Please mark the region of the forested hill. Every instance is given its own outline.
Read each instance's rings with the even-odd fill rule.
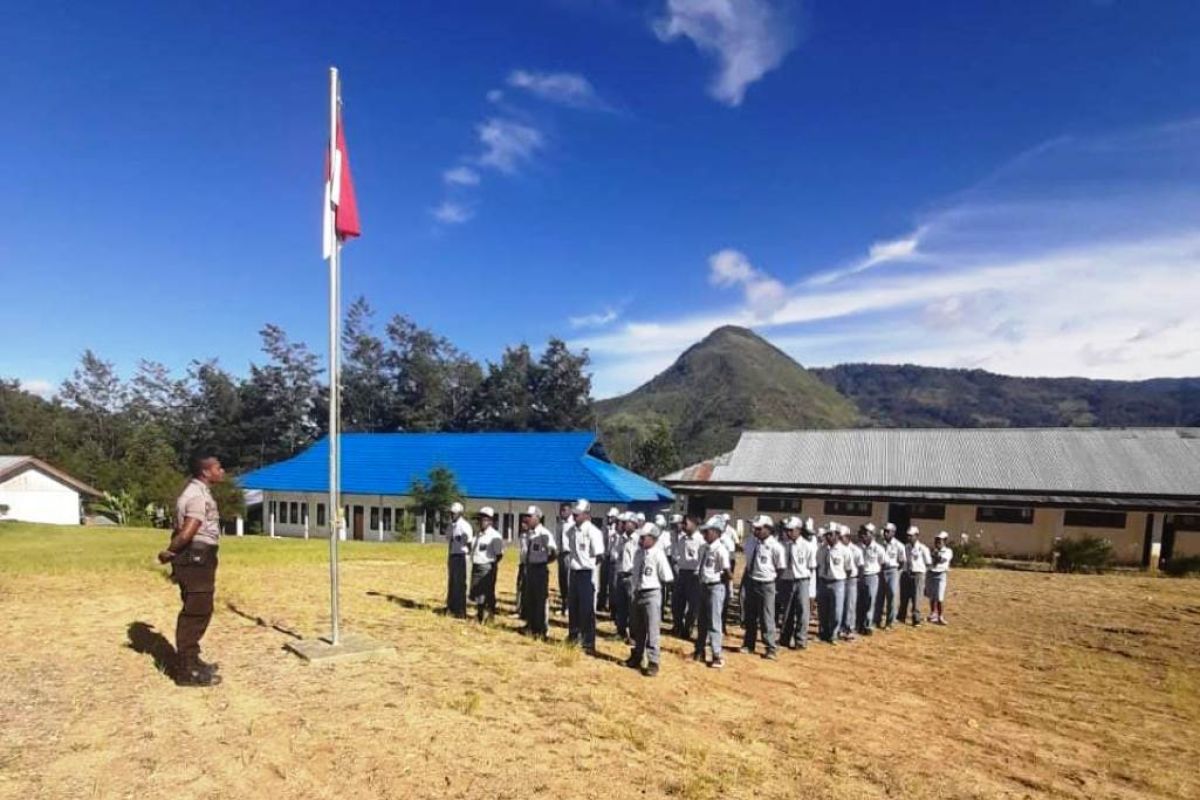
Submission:
[[[1030,378],[1001,375],[981,370],[947,369],[909,365],[845,364],[829,368],[816,368],[808,370],[854,402],[871,424],[886,427],[922,427],[1191,426],[1200,425],[1200,377],[1121,381],[1074,378]]]

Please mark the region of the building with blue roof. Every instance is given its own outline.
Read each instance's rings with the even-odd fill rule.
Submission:
[[[517,516],[527,505],[536,504],[553,520],[559,503],[585,498],[602,507],[596,513],[603,514],[609,506],[654,511],[671,504],[675,497],[669,489],[612,463],[592,432],[560,433],[353,433],[341,435],[341,488],[348,538],[384,540],[394,538],[409,511],[409,490],[415,478],[425,480],[434,467],[444,467],[453,472],[470,514],[486,504],[498,512],[497,526],[507,539],[515,535]],[[329,518],[326,507],[328,491],[328,439],[322,439],[292,458],[253,471],[238,479],[244,489],[262,491],[264,526],[279,536],[328,536]],[[426,521],[414,520],[420,530]]]

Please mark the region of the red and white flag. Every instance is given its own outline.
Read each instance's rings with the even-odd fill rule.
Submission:
[[[332,257],[335,245],[349,238],[358,237],[361,232],[342,120],[340,112],[336,115],[336,132],[333,138],[337,146],[326,152],[325,187],[325,201],[323,227],[323,253],[325,260]]]

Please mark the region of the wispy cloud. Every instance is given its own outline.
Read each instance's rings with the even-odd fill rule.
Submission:
[[[739,303],[706,313],[649,322],[634,320],[572,343],[590,348],[596,367],[596,389],[599,396],[628,390],[719,324],[739,324],[760,328],[806,365],[858,361],[983,368],[1007,374],[1135,379],[1163,375],[1200,374],[1200,321],[1193,308],[1200,291],[1200,164],[1192,155],[1200,149],[1200,123],[1187,123],[1102,137],[1062,139],[1025,153],[921,220],[909,235],[869,245],[861,258],[783,283],[736,250],[722,250],[710,257],[708,277],[713,286],[743,290]],[[766,304],[749,287],[773,281]]]
[[[443,224],[461,224],[467,222],[474,216],[474,212],[463,204],[452,201],[446,200],[434,208],[430,212],[434,219]]]
[[[50,381],[42,379],[22,379],[20,382],[20,388],[25,391],[43,398],[48,399],[55,394],[55,387]]]
[[[730,106],[737,106],[742,103],[748,86],[779,66],[795,45],[796,35],[795,28],[786,11],[785,4],[776,0],[667,0],[664,15],[654,22],[653,29],[661,41],[670,42],[682,37],[691,40],[700,51],[716,59],[717,71],[709,86],[709,92],[716,100]]]
[[[475,170],[466,166],[458,166],[447,170],[443,174],[443,180],[448,184],[462,186],[475,186],[479,184],[481,180],[479,173]]]
[[[568,323],[572,329],[596,328],[603,327],[616,321],[620,316],[620,312],[613,308],[609,307],[599,312],[578,316],[572,316],[568,318]]]
[[[484,150],[478,158],[478,164],[509,174],[516,172],[518,167],[529,160],[544,143],[544,137],[537,128],[510,119],[497,117],[489,119],[477,126],[478,139]]]
[[[610,105],[600,98],[589,80],[581,74],[568,72],[542,72],[518,69],[511,72],[507,79],[507,85],[527,92],[543,100],[557,104],[574,108],[600,111],[611,110]]]

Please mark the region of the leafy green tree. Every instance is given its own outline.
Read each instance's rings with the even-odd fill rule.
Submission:
[[[387,325],[389,347],[385,357],[385,363],[393,383],[398,411],[395,422],[397,429],[409,431],[434,431],[448,429],[465,410],[482,378],[478,364],[456,348],[446,339],[416,325],[411,319],[397,314]]]
[[[436,528],[447,515],[452,504],[457,501],[461,501],[463,496],[452,470],[442,466],[436,466],[429,471],[428,479],[414,478],[409,489],[409,495],[411,499],[410,507],[412,511],[423,515],[432,528]]]
[[[591,377],[585,371],[589,362],[589,356],[586,350],[578,354],[572,353],[563,341],[552,337],[539,360],[532,387],[534,399],[533,429],[543,431],[589,430],[596,422],[591,402]]]
[[[648,431],[636,450],[634,459],[630,466],[633,470],[646,477],[657,480],[663,476],[678,469],[682,466],[679,454],[670,430],[665,421],[660,419],[652,423]]]
[[[395,430],[398,424],[396,384],[390,373],[388,354],[384,341],[374,333],[372,322],[373,311],[364,297],[358,297],[348,310],[342,333],[342,345],[345,356],[342,372],[342,422],[345,430],[372,432]]]

